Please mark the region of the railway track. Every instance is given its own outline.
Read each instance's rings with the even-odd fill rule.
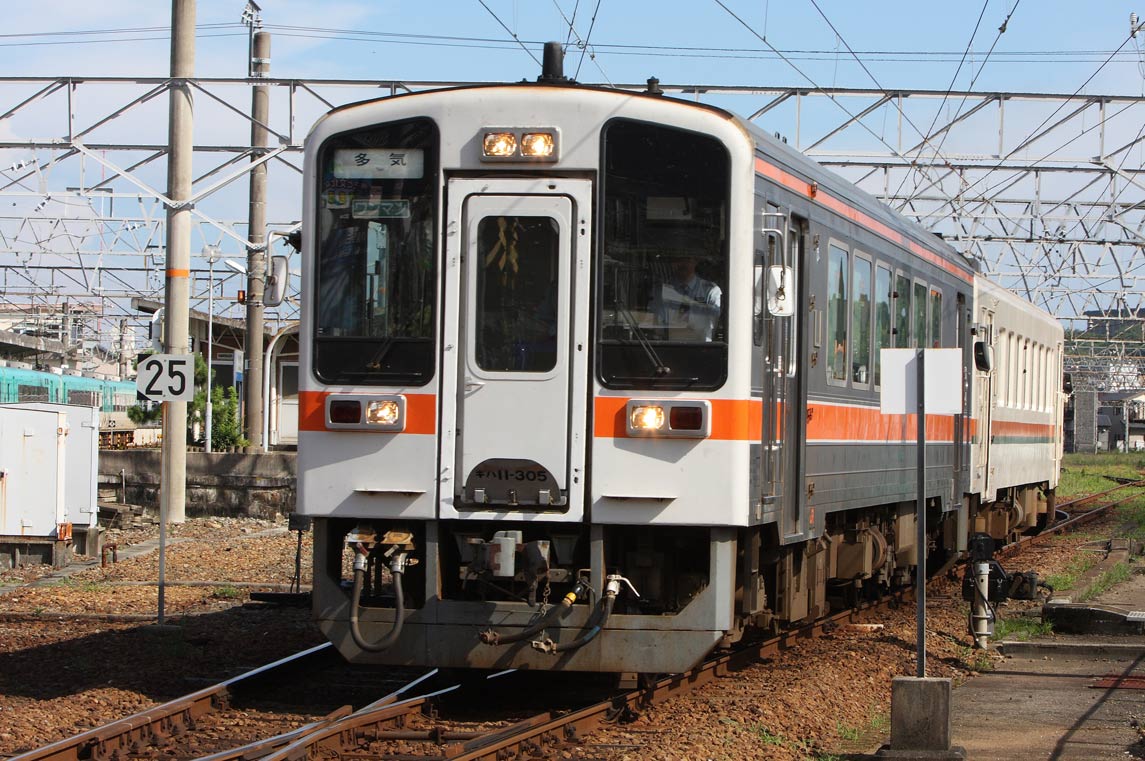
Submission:
[[[627,692],[579,692],[565,705],[540,711],[534,707],[551,693],[565,693],[564,675],[540,675],[515,672],[477,683],[442,686],[441,679],[410,678],[394,690],[356,710],[345,704],[289,731],[200,757],[212,761],[247,759],[347,758],[364,752],[377,759],[501,759],[533,755],[581,741],[601,725],[629,718],[653,705],[685,693],[842,625],[878,615],[886,607],[910,599],[909,592],[849,610],[773,638],[738,647],[734,652],[715,657],[688,673],[666,677]],[[204,718],[258,692],[259,685],[290,678],[291,673],[326,669],[337,655],[327,643],[131,716],[15,757],[21,761],[56,759],[113,759],[145,755],[152,748],[190,735]],[[1098,518],[1136,494],[1118,499],[1117,493],[1133,486],[1145,486],[1145,481],[1136,481],[1059,505],[1074,510],[1106,497],[1109,502],[1054,524],[1044,532],[1006,547],[1008,553]],[[522,696],[532,696],[527,703],[496,715],[475,708],[519,702]],[[528,683],[530,679],[548,679],[548,686]],[[560,690],[551,689],[560,680]]]
[[[591,683],[570,691],[565,675],[504,672],[489,679],[442,687],[422,676],[355,711],[346,705],[296,729],[199,758],[211,761],[246,759],[286,760],[310,757],[339,758],[362,752],[379,759],[502,759],[535,754],[540,751],[578,742],[602,724],[633,716],[652,705],[697,688],[847,622],[857,621],[903,599],[897,595],[828,617],[809,626],[745,646],[708,661],[688,673],[670,676],[620,694]],[[219,712],[258,689],[259,682],[283,679],[293,672],[326,668],[337,652],[327,643],[109,724],[14,757],[12,761],[107,760],[138,757],[157,747],[191,735],[208,714]],[[564,704],[543,711],[528,707],[554,695],[564,696]],[[485,706],[507,706],[506,712],[491,716]],[[549,680],[547,692],[536,680]]]

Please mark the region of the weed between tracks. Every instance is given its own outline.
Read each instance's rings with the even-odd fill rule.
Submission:
[[[1056,592],[1073,589],[1080,577],[1097,564],[1101,558],[1095,554],[1086,554],[1078,556],[1069,562],[1065,568],[1060,573],[1048,575],[1045,582]]]
[[[1113,567],[1099,575],[1097,579],[1077,596],[1076,601],[1081,602],[1095,598],[1119,583],[1128,580],[1133,573],[1127,562],[1118,562]]]
[[[1026,616],[999,619],[996,623],[994,634],[992,638],[997,641],[1010,640],[1027,641],[1035,637],[1044,636],[1052,633],[1052,624],[1039,619]]]

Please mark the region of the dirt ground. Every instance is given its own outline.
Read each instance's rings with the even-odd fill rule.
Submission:
[[[166,612],[178,635],[158,634],[145,618],[156,615],[158,556],[155,551],[59,578],[44,566],[0,573],[0,756],[12,755],[121,717],[322,641],[306,610],[249,604],[251,590],[289,585],[295,574],[297,535],[286,531],[286,521],[208,518],[172,527],[166,559]],[[647,759],[832,759],[878,747],[889,727],[890,678],[915,673],[915,607],[910,605],[888,614],[873,631],[844,628],[646,712],[635,721],[594,734],[586,744],[563,755],[568,758]],[[977,669],[991,668],[1000,656],[972,650],[958,581],[933,581],[928,592],[927,674],[961,681],[973,677]],[[1116,527],[1109,525],[1055,540],[1051,546],[1003,563],[1009,570],[1035,570],[1044,575],[1059,571],[1077,553],[1081,543]],[[109,533],[122,554],[157,535],[156,527]],[[301,584],[310,584],[310,534],[302,534]],[[1003,614],[1021,614],[1024,606],[1013,604]],[[260,725],[258,717],[248,717],[254,733]]]

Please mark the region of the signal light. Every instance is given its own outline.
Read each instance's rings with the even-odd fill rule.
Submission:
[[[246,291],[243,289],[238,289],[236,297],[237,303],[242,304],[246,304]]]
[[[330,422],[340,424],[350,424],[355,425],[361,423],[361,403],[356,400],[332,400],[329,405]]]

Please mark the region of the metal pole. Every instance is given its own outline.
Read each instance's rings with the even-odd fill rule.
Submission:
[[[167,211],[165,305],[166,317],[165,353],[188,355],[191,208],[187,202],[191,195],[193,142],[193,114],[190,81],[194,75],[195,0],[172,0],[171,79],[169,94],[169,128],[168,195],[172,202]],[[186,436],[187,406],[185,402],[164,402],[162,475],[161,482],[158,622],[164,621],[166,525],[168,521],[181,524],[185,519],[186,475]]]
[[[262,439],[263,395],[264,310],[263,301],[266,266],[266,198],[267,168],[264,162],[252,169],[250,175],[249,208],[249,229],[247,309],[246,372],[244,380],[246,391],[245,429],[246,437],[255,449],[265,449],[267,443]],[[269,90],[267,85],[256,85],[252,90],[252,115],[251,132],[252,162],[260,159],[268,142],[268,132],[265,128],[269,118]],[[270,33],[259,31],[254,34],[251,68],[254,77],[266,77],[269,73],[270,51]]]
[[[213,268],[217,254],[217,249],[208,248],[206,252],[209,264],[208,329],[206,365],[207,363],[207,377],[205,421],[206,426],[205,441],[205,451],[211,454],[212,448],[213,411],[212,394],[213,380],[211,376],[212,370],[213,348],[213,293],[214,287]]]
[[[925,380],[924,349],[918,349],[917,356],[917,469],[916,475],[917,487],[916,522],[917,526],[916,547],[917,649],[917,677],[922,678],[926,676],[926,661],[925,638],[926,616],[925,608],[926,602],[926,486],[925,481],[926,447]]]

